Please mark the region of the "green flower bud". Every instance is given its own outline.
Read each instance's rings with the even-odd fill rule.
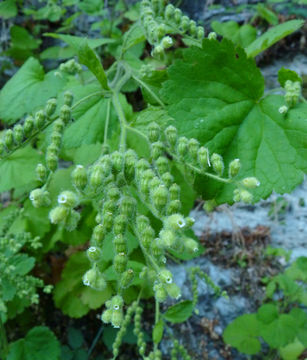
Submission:
[[[174,180],[173,176],[168,172],[165,172],[161,177],[161,179],[167,187],[170,187],[172,184]]]
[[[106,323],[110,323],[112,318],[112,313],[114,312],[110,309],[105,310],[102,314],[101,317],[102,322]]]
[[[126,185],[126,181],[125,176],[123,172],[121,172],[117,174],[116,179],[116,185],[121,188],[122,187]]]
[[[169,163],[167,158],[163,156],[160,156],[156,161],[155,163],[158,171],[160,175],[164,174],[164,173],[169,171]]]
[[[36,177],[39,181],[44,182],[46,179],[47,174],[47,170],[45,166],[43,164],[39,163],[36,167]]]
[[[133,197],[127,196],[125,196],[121,198],[120,203],[120,211],[124,216],[131,217],[134,215],[136,208],[137,204],[135,199]]]
[[[159,284],[155,284],[154,287],[155,299],[159,302],[161,303],[165,301],[167,297],[167,293],[162,284],[161,283]]]
[[[280,114],[286,114],[288,112],[289,108],[288,107],[284,105],[284,106],[279,107],[278,111],[279,111]]]
[[[171,4],[168,4],[165,9],[165,17],[167,20],[171,20],[174,16],[175,11],[175,7]]]
[[[63,120],[59,119],[55,120],[57,121],[54,121],[53,127],[53,131],[58,133],[62,133],[65,127],[65,124]]]
[[[58,156],[52,153],[48,153],[46,157],[46,164],[48,169],[53,172],[57,169],[58,163]]]
[[[199,143],[196,139],[192,138],[188,141],[188,150],[190,155],[193,160],[196,160],[198,155]]]
[[[90,261],[96,262],[100,260],[101,256],[101,252],[99,248],[92,246],[87,250],[87,255]]]
[[[137,161],[137,156],[136,154],[133,150],[129,149],[131,150],[126,151],[125,156],[125,171],[124,169],[126,179],[128,180],[132,180],[134,177],[135,173],[135,169]]]
[[[31,133],[34,127],[34,120],[32,116],[27,116],[26,120],[25,118],[24,127],[24,132],[25,136],[29,136]]]
[[[163,284],[171,284],[173,281],[173,277],[172,273],[168,270],[166,269],[162,269],[158,275],[160,280]]]
[[[177,152],[180,157],[184,157],[186,155],[188,146],[188,139],[185,137],[179,137],[177,144]]]
[[[181,291],[179,287],[174,283],[169,283],[171,284],[165,284],[164,286],[167,293],[170,297],[175,299],[178,300],[181,296]]]
[[[167,210],[167,215],[172,215],[178,213],[181,209],[181,205],[182,207],[180,200],[176,199],[177,200],[171,200],[168,205]]]
[[[57,100],[54,98],[52,98],[47,101],[45,109],[45,114],[46,112],[47,117],[51,117],[54,113],[56,109],[57,104]]]
[[[162,39],[161,44],[164,49],[168,49],[173,46],[174,42],[173,44],[173,39],[169,36],[164,36]]]
[[[149,217],[147,217],[143,215],[138,215],[136,219],[137,230],[140,234],[141,233],[149,226],[150,226],[150,222],[148,218]]]
[[[241,166],[240,160],[239,159],[235,159],[231,161],[229,165],[229,178],[233,178],[234,177],[239,173]]]
[[[161,58],[161,57],[164,53],[164,48],[160,45],[156,45],[153,50],[151,54],[152,56],[157,58]]]
[[[177,129],[173,126],[169,125],[165,130],[165,136],[168,143],[173,147],[176,145],[177,141]]]
[[[12,149],[14,146],[14,142],[13,131],[10,129],[9,129],[5,131],[4,136],[4,143],[8,150]]]
[[[198,150],[197,159],[198,157],[198,162],[201,168],[206,169],[207,169],[208,166],[210,166],[209,156],[209,152],[207,148],[203,147],[200,147]]]
[[[103,215],[103,225],[105,229],[106,232],[108,232],[112,230],[113,224],[113,213],[109,212],[108,212]]]
[[[20,144],[23,140],[24,136],[23,132],[23,128],[22,126],[18,124],[19,125],[15,125],[13,129],[13,136],[16,144]]]
[[[163,153],[164,149],[163,143],[159,141],[152,143],[151,148],[151,157],[155,160],[159,158]]]
[[[169,189],[170,199],[172,200],[176,200],[180,198],[180,187],[175,183],[171,185]]]
[[[70,191],[64,191],[59,195],[57,200],[59,205],[61,205],[65,206],[69,208],[73,208],[77,206],[78,204],[78,198],[76,194],[74,192]]]
[[[155,122],[151,122],[148,127],[148,136],[151,143],[159,141],[160,135],[161,130],[159,125]]]
[[[143,159],[141,159],[136,163],[136,167],[138,174],[139,174],[150,168],[150,166],[147,160]]]
[[[118,235],[114,237],[113,242],[116,253],[125,253],[127,250],[126,242],[125,238],[122,234],[118,234]]]
[[[182,11],[178,8],[176,8],[174,12],[174,16],[175,22],[179,25],[181,21],[182,15]]]
[[[217,36],[218,35],[214,32],[210,32],[208,35],[208,39],[211,40],[216,40]]]
[[[113,310],[118,311],[116,310],[121,310],[124,304],[124,300],[123,300],[122,296],[118,295],[114,296],[113,296],[111,300],[111,306]]]
[[[189,29],[190,33],[192,36],[196,35],[197,30],[197,26],[195,21],[194,20],[190,20]]]
[[[102,274],[98,269],[94,268],[93,268],[89,270],[88,270],[83,277],[83,281],[84,285],[89,286],[94,289],[100,291],[106,290],[105,289],[107,284],[106,283],[105,279],[104,279]]]
[[[81,216],[80,213],[74,210],[71,210],[66,220],[65,225],[65,229],[68,231],[72,231],[76,229]]]
[[[110,188],[109,188],[107,192],[107,195],[110,200],[115,201],[119,200],[121,194],[119,189],[117,189],[119,188],[114,186]]]
[[[240,193],[239,189],[235,189],[233,193],[233,201],[235,202],[239,202],[241,199]]]
[[[173,246],[175,246],[174,245],[176,241],[176,237],[173,231],[171,230],[161,230],[159,234],[160,240],[160,246],[161,244],[164,249],[165,247],[169,248]]]
[[[72,182],[76,189],[81,190],[82,190],[86,187],[87,183],[87,173],[85,168],[81,165],[76,165],[75,169],[73,170],[71,174]]]
[[[110,155],[103,155],[103,156],[99,161],[100,166],[101,166],[104,177],[105,177],[109,176],[112,170],[112,163]]]
[[[103,174],[102,167],[98,164],[97,164],[93,166],[90,176],[90,184],[93,189],[96,190],[101,186],[103,185]]]
[[[220,176],[223,174],[224,170],[224,165],[223,158],[218,154],[214,153],[213,155],[212,153],[211,160],[212,166],[215,172]]]
[[[134,278],[134,271],[131,269],[127,269],[122,275],[120,282],[120,286],[123,288],[128,288],[131,284]]]
[[[187,238],[184,243],[185,247],[189,252],[194,253],[198,252],[199,249],[198,244],[195,240],[191,238]]]
[[[123,273],[126,269],[127,264],[128,260],[126,254],[123,252],[116,255],[115,256],[113,260],[113,262],[114,268],[117,273]]]
[[[164,245],[162,244],[161,243],[161,239],[157,237],[151,245],[151,252],[154,257],[161,257],[164,253],[164,248],[163,250]]]
[[[261,185],[260,184],[260,183],[258,179],[254,177],[246,177],[248,178],[244,178],[241,182],[243,186],[249,189],[253,189]]]
[[[70,121],[71,117],[71,108],[69,106],[65,105],[63,105],[60,110],[60,112],[59,116],[62,121],[66,124]]]
[[[71,106],[73,102],[73,95],[70,91],[66,91],[64,94],[64,104],[68,106],[68,107],[72,107]]]
[[[93,234],[92,236],[94,240],[97,245],[101,245],[106,235],[106,232],[103,225],[102,224],[98,224],[95,228],[94,227]]]
[[[117,172],[119,172],[123,170],[123,163],[124,157],[122,153],[118,151],[114,151],[111,155],[111,159],[113,164],[113,169]]]
[[[59,152],[60,149],[59,148],[56,144],[52,143],[48,146],[46,154],[47,156],[50,155],[55,155],[57,156]]]
[[[143,245],[146,249],[149,249],[152,242],[154,241],[155,233],[151,226],[149,224],[148,226],[144,228],[142,232],[140,233],[141,239],[141,241]]]
[[[53,131],[51,135],[51,143],[53,144],[59,149],[60,145],[61,147],[62,139],[62,133],[54,131]]]
[[[203,39],[205,35],[205,31],[203,27],[202,26],[198,26],[197,29],[197,39],[201,40]]]
[[[46,118],[46,116],[43,110],[42,110],[35,112],[35,125],[36,129],[40,129],[44,126]]]
[[[209,200],[204,203],[203,209],[208,213],[212,212],[216,207],[217,205],[216,201],[213,199],[214,200]]]
[[[120,214],[115,217],[113,227],[113,231],[115,235],[124,234],[126,230],[127,226],[128,220],[127,216]]]
[[[121,325],[123,321],[123,315],[122,311],[113,311],[112,315],[111,324],[112,324],[114,328],[120,328]]]
[[[69,208],[62,206],[57,206],[49,212],[49,218],[52,224],[57,224],[65,222],[69,214]]]
[[[116,200],[106,200],[108,201],[104,202],[103,207],[103,214],[108,213],[108,212],[111,213],[115,212],[117,208],[117,204]]]
[[[164,224],[165,228],[173,230],[178,230],[183,228],[186,226],[186,222],[183,216],[179,214],[175,214],[166,218],[166,219],[164,222]]]
[[[188,31],[190,23],[190,19],[186,16],[182,16],[181,20],[181,24],[180,25],[181,29],[185,32]]]
[[[240,190],[239,191],[240,197],[243,202],[248,203],[252,203],[253,197],[253,196],[249,191],[242,189]]]
[[[168,191],[166,187],[162,185],[160,185],[152,191],[152,200],[155,207],[160,211],[165,207],[168,201]]]
[[[31,192],[29,196],[33,206],[37,208],[42,207],[46,207],[50,205],[51,201],[49,197],[49,193],[46,191],[40,188],[39,188],[32,191]]]

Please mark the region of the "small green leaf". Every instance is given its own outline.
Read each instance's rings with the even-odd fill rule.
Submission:
[[[45,74],[43,68],[37,60],[33,58],[29,58],[12,78],[5,84],[0,93],[0,119],[8,124],[12,124],[24,115],[44,106],[48,99],[57,95],[65,85],[66,79],[55,76],[53,71]]]
[[[258,309],[257,314],[257,319],[265,324],[269,324],[270,323],[278,317],[278,310],[276,305],[272,304],[264,304]]]
[[[29,146],[17,150],[7,158],[0,160],[0,192],[27,186],[30,189],[36,181],[35,178],[35,169],[37,164],[41,158],[38,152]]]
[[[302,80],[300,76],[294,71],[289,69],[285,69],[283,66],[278,72],[278,80],[281,86],[284,87],[286,81],[289,80],[293,81],[294,82],[298,81],[298,82],[302,83]]]
[[[76,349],[81,347],[84,341],[84,339],[81,331],[80,330],[73,327],[69,327],[68,330],[68,342],[70,346],[72,349]]]
[[[8,19],[17,15],[17,11],[16,0],[5,0],[0,3],[0,17],[2,17],[4,19]]]
[[[256,8],[259,15],[264,19],[270,24],[273,25],[277,25],[278,23],[278,18],[276,14],[265,6],[264,4],[258,3]]]
[[[245,49],[248,57],[254,57],[268,48],[283,38],[289,35],[297,30],[304,24],[304,20],[292,20],[285,22],[274,27],[269,29],[268,31],[263,34],[252,43]]]
[[[180,323],[186,321],[192,314],[194,306],[193,307],[193,302],[189,300],[185,300],[183,301],[178,303],[168,308],[166,312],[162,315],[166,320],[171,322],[174,323]]]
[[[88,68],[95,76],[101,85],[103,89],[108,90],[109,90],[107,78],[104,70],[100,60],[94,50],[90,48],[86,39],[84,39],[79,48],[78,55],[80,63],[88,67]]]
[[[155,324],[152,335],[153,341],[155,344],[159,344],[162,338],[163,334],[164,327],[164,323],[162,319],[157,323]]]
[[[41,43],[41,40],[36,40],[25,28],[15,25],[14,25],[10,30],[12,46],[15,47],[26,50],[33,50],[38,48],[40,43]]]
[[[9,352],[7,360],[40,360],[46,358],[49,360],[58,360],[60,353],[60,345],[57,339],[51,330],[44,326],[37,326],[30,330],[27,334],[25,338],[16,341],[10,344]]]
[[[295,339],[294,342],[291,343],[284,347],[280,349],[279,350],[282,360],[297,360],[304,350],[306,349],[304,345],[297,339]]]
[[[259,335],[259,322],[255,314],[246,314],[237,318],[231,323],[227,327],[224,332],[223,337],[224,341],[228,344],[236,348],[240,351],[250,355],[257,354],[261,350],[261,346],[260,342],[257,338]]]

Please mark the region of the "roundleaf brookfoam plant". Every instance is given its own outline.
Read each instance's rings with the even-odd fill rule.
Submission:
[[[25,210],[31,200],[31,211],[40,219],[49,217],[41,232],[44,251],[50,250],[55,242],[83,245],[86,251],[72,254],[54,291],[54,302],[66,314],[76,318],[84,315],[91,309],[102,308],[101,321],[119,329],[113,345],[113,360],[120,354],[120,346],[128,326],[133,321],[140,356],[144,359],[162,359],[159,344],[168,322],[181,322],[190,317],[197,302],[197,277],[206,281],[218,295],[226,295],[199,268],[192,269],[191,274],[193,300],[181,300],[181,291],[168,267],[169,259],[190,259],[201,254],[202,248],[191,230],[195,220],[188,216],[196,197],[204,198],[207,211],[220,203],[246,202],[251,203],[266,197],[274,190],[281,193],[290,191],[302,180],[307,168],[307,106],[301,94],[301,78],[286,70],[280,73],[281,84],[285,89],[285,95],[265,95],[264,80],[253,59],[241,48],[226,40],[218,41],[214,32],[205,37],[204,29],[171,4],[166,5],[163,0],[143,0],[140,4],[139,18],[122,37],[116,49],[108,49],[117,58],[106,71],[101,65],[102,61],[86,40],[82,42],[69,40],[78,56],[63,63],[54,71],[46,74],[35,59],[29,59],[0,92],[0,118],[11,127],[3,131],[0,144],[0,168],[7,178],[0,180],[0,191],[17,189],[19,194],[29,193],[20,201]],[[153,330],[153,346],[147,344],[142,327],[142,299],[153,296],[155,303],[155,318]],[[173,338],[172,359],[189,359],[188,350]],[[141,111],[134,111],[126,95],[138,91],[142,93]],[[161,314],[161,304],[172,299],[176,303]],[[7,100],[17,97],[16,110],[7,107]],[[17,179],[15,175],[19,169],[24,169],[25,176]],[[150,54],[143,51],[146,41],[151,47]],[[179,38],[188,48],[178,50]],[[23,100],[32,97],[38,93],[33,104]],[[40,80],[31,78],[37,71],[41,74]],[[39,95],[38,89],[46,89]]]

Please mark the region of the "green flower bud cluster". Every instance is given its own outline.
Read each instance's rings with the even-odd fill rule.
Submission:
[[[148,356],[143,359],[145,360],[162,360],[162,352],[160,350],[156,349],[152,351],[151,351]]]
[[[49,212],[49,218],[51,223],[63,225],[67,229],[65,230],[71,231],[75,230],[77,226],[80,219],[80,213],[73,209],[79,204],[79,200],[77,194],[71,191],[63,191],[58,197],[58,205]]]
[[[92,268],[85,273],[83,277],[83,284],[92,288],[96,290],[101,291],[105,290],[106,286],[107,285],[102,273],[98,270],[97,266],[94,264]],[[88,252],[88,256],[90,251],[91,247]]]
[[[137,338],[137,344],[139,352],[142,357],[144,357],[146,349],[146,343],[144,339],[144,334],[141,329],[141,317],[143,310],[140,306],[137,306],[136,311],[135,309],[134,324],[134,334]]]
[[[301,82],[299,81],[294,82],[290,80],[287,80],[285,83],[284,87],[286,91],[285,95],[284,96],[287,106],[291,108],[292,107],[296,105],[301,95]]]
[[[49,192],[45,190],[42,188],[38,188],[33,190],[32,190],[29,196],[33,206],[36,208],[44,207],[48,207],[50,205],[51,201],[49,196]]]
[[[0,156],[5,156],[15,150],[19,147],[30,137],[37,133],[51,121],[50,116],[52,116],[56,109],[56,99],[49,99],[46,104],[45,109],[37,111],[34,115],[34,117],[30,115],[26,117],[22,125],[17,123],[13,128],[14,129],[9,129],[4,132],[0,141]]]
[[[119,354],[119,349],[122,342],[124,336],[127,331],[127,326],[131,323],[132,317],[136,310],[137,306],[137,302],[133,302],[131,306],[127,309],[126,314],[123,320],[119,331],[117,332],[116,337],[112,345],[113,355],[113,359],[115,360],[116,358]]]
[[[105,323],[111,323],[114,328],[120,328],[123,323],[124,319],[123,312],[123,306],[124,304],[123,299],[120,295],[116,295],[111,299],[106,302],[106,310],[102,313],[101,318],[101,320]]]
[[[184,346],[179,344],[178,340],[174,340],[173,344],[173,348],[171,351],[171,360],[177,360],[179,356],[181,356],[183,360],[191,360],[191,358],[187,352],[187,351]]]
[[[74,60],[76,59],[71,59],[66,62],[61,64],[59,68],[60,71],[71,75],[75,75],[81,72],[82,70],[82,66],[78,63]]]

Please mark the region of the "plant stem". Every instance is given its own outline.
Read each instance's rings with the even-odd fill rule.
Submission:
[[[108,130],[110,117],[111,102],[110,98],[107,103],[107,110],[105,126],[104,133],[104,145],[106,145],[107,141]]]
[[[4,325],[1,318],[1,314],[0,317],[0,352],[2,360],[6,360],[8,353],[8,342]]]
[[[114,91],[112,99],[113,105],[114,107],[120,122],[121,129],[120,140],[120,151],[124,152],[126,148],[126,121],[124,113],[121,105],[119,99],[118,92],[116,91]]]
[[[159,321],[160,313],[160,305],[156,298],[155,299],[155,323],[156,325]],[[158,345],[155,341],[154,346],[154,350],[155,352],[158,348]]]

